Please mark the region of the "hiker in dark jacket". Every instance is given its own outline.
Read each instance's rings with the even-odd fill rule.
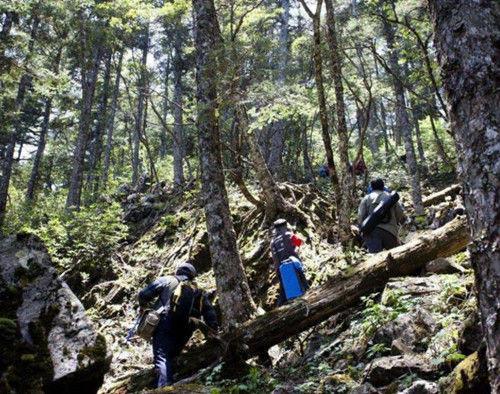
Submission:
[[[371,233],[363,236],[364,245],[370,253],[376,253],[385,250],[392,249],[400,244],[398,233],[399,226],[405,222],[406,218],[402,208],[398,201],[390,210],[389,216],[381,223],[379,223]],[[388,192],[384,190],[384,183],[382,179],[376,179],[370,182],[371,192],[362,199],[358,209],[358,220],[360,225],[372,213],[379,203],[389,196]]]
[[[289,229],[287,221],[283,219],[278,219],[273,224],[273,234],[270,247],[275,270],[280,281],[280,298],[277,304],[281,305],[285,302],[285,297],[279,271],[279,268],[282,262],[292,257],[299,259],[298,250],[303,243],[302,239],[301,239]],[[301,283],[304,289],[308,289],[309,287],[301,265],[298,271]]]
[[[187,262],[179,265],[174,276],[160,277],[140,292],[138,297],[140,308],[146,308],[152,301],[156,299],[153,309],[165,308],[162,312],[159,322],[153,334],[152,342],[155,368],[158,375],[157,387],[170,386],[173,382],[173,366],[174,360],[180,353],[194,332],[201,317],[208,327],[216,332],[218,329],[218,325],[216,313],[205,293],[192,282],[197,273],[193,265]],[[180,320],[174,316],[170,308],[172,296],[177,288],[183,282],[189,282],[194,291],[191,295],[192,299],[187,302],[192,306],[185,320]]]

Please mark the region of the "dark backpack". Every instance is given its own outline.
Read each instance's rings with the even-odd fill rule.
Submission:
[[[383,198],[377,205],[371,214],[365,219],[361,225],[360,229],[363,234],[366,235],[370,234],[375,228],[378,224],[387,223],[391,220],[391,210],[393,206],[397,203],[400,198],[398,192],[392,191],[390,195]]]
[[[295,248],[292,243],[291,237],[292,233],[288,231],[280,232],[275,234],[272,240],[271,245],[271,249],[273,254],[279,262],[281,262],[287,259],[291,256],[295,256]]]

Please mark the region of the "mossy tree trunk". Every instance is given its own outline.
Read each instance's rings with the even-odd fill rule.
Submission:
[[[500,75],[499,41],[500,35],[500,6],[497,1],[481,0],[429,0],[429,7],[435,33],[434,37],[442,73],[443,86],[447,97],[451,128],[454,135],[458,154],[459,172],[463,180],[463,193],[472,236],[472,243],[469,249],[475,274],[479,304],[486,341],[490,383],[494,393],[500,392],[500,310],[499,305],[500,283],[500,197],[500,148],[499,115],[500,92],[497,85]]]
[[[420,181],[420,173],[417,165],[416,156],[412,135],[412,129],[409,118],[405,97],[405,91],[402,79],[403,74],[399,64],[400,53],[395,46],[395,33],[393,28],[387,19],[383,17],[383,32],[386,39],[389,52],[389,63],[392,73],[393,86],[395,99],[395,110],[396,120],[395,133],[397,137],[396,142],[398,142],[398,135],[402,137],[404,143],[406,158],[406,165],[409,174],[411,185],[411,193],[414,210],[417,215],[423,214],[422,195]]]
[[[322,0],[317,0],[316,9],[314,13],[309,8],[304,0],[299,1],[313,21],[313,56],[314,72],[317,95],[322,139],[326,155],[327,164],[337,206],[337,212],[340,212],[340,204],[342,197],[337,171],[335,163],[331,140],[327,106],[324,86],[323,69],[323,62],[321,52],[321,9],[323,2]]]
[[[348,242],[351,237],[350,226],[350,215],[353,203],[354,189],[354,176],[350,169],[349,152],[349,134],[347,129],[346,114],[344,96],[344,90],[342,80],[342,59],[338,41],[334,9],[332,0],[325,0],[326,9],[327,33],[327,41],[330,48],[332,76],[334,84],[336,101],[337,131],[339,146],[340,166],[341,198],[338,211],[339,230],[341,241],[344,243]]]
[[[221,47],[220,32],[213,0],[193,0],[195,48],[196,48],[197,120],[198,137],[201,166],[202,189],[211,257],[215,276],[219,301],[223,317],[223,323],[226,328],[232,327],[249,319],[254,313],[256,308],[251,296],[250,291],[236,243],[236,236],[231,218],[222,164],[217,97],[217,82],[220,77],[220,72],[217,59]]]

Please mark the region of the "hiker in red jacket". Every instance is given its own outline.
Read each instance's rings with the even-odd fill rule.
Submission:
[[[284,219],[278,219],[273,224],[273,237],[271,241],[271,252],[275,270],[280,281],[280,299],[277,303],[280,305],[284,303],[285,299],[283,288],[279,271],[280,266],[283,262],[291,257],[294,257],[300,260],[298,253],[298,250],[303,243],[303,240],[301,239],[288,228],[288,222]],[[309,287],[302,268],[302,263],[298,269],[300,280],[305,290]]]

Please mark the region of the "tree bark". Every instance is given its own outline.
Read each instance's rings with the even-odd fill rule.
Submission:
[[[349,149],[349,136],[347,128],[344,97],[344,93],[342,81],[342,62],[340,50],[338,44],[334,8],[331,0],[325,0],[327,21],[327,39],[330,50],[331,58],[332,75],[334,82],[336,100],[337,132],[339,143],[339,151],[341,166],[341,189],[342,197],[340,203],[340,209],[338,210],[339,230],[341,240],[344,244],[351,239],[350,224],[349,220],[353,202],[354,184],[353,174],[350,170],[350,165],[348,149]]]
[[[339,274],[321,286],[310,290],[306,295],[291,303],[273,310],[240,326],[237,331],[223,335],[220,342],[210,341],[190,349],[181,355],[179,361],[180,368],[179,375],[188,375],[210,365],[215,361],[231,357],[235,348],[246,347],[243,357],[249,358],[303,331],[320,323],[336,313],[342,312],[359,303],[361,297],[382,290],[390,278],[412,274],[418,271],[428,262],[437,258],[450,256],[464,249],[469,241],[465,219],[461,217],[436,230],[425,233],[409,243],[388,251],[379,253],[357,266],[354,272],[346,276]],[[152,370],[139,373],[132,378],[116,384],[108,393],[126,389],[132,391],[142,388],[134,386],[137,381],[153,380],[154,375]]]
[[[52,97],[46,99],[45,104],[44,112],[37,150],[34,157],[32,169],[28,183],[26,197],[27,201],[33,201],[34,199],[38,181],[40,176],[40,167],[45,150],[50,121],[50,116],[52,109]],[[54,61],[53,70],[55,75],[58,75],[62,54],[63,46],[59,47],[59,48]]]
[[[173,180],[175,185],[182,187],[185,181],[183,168],[184,154],[184,142],[183,119],[183,110],[182,101],[183,97],[182,74],[183,70],[182,47],[182,42],[176,37],[174,48],[173,70],[174,86],[173,109],[174,121],[173,134],[174,132],[173,145],[174,179]]]
[[[429,115],[429,117],[434,138],[434,140],[438,154],[444,164],[450,164],[450,160],[447,155],[442,142],[438,134],[432,112]]]
[[[304,171],[304,178],[306,182],[312,182],[315,180],[314,171],[311,159],[309,152],[309,144],[310,146],[308,135],[308,128],[306,124],[303,130],[302,135],[302,139],[303,151],[302,151]],[[312,129],[314,126],[315,120],[313,120],[311,127]]]
[[[88,142],[92,120],[92,109],[96,84],[101,56],[101,49],[98,43],[92,42],[89,36],[88,27],[83,27],[81,33],[81,78],[82,96],[80,106],[80,111],[79,130],[74,150],[73,161],[68,193],[66,201],[66,209],[79,208],[81,203],[81,194],[84,168],[85,154]]]
[[[224,327],[229,328],[247,320],[254,314],[256,307],[253,301],[236,243],[236,236],[231,218],[222,165],[219,125],[217,115],[217,81],[220,77],[217,62],[218,53],[221,49],[220,32],[213,0],[193,0],[195,49],[196,47],[197,123],[201,168],[202,190],[209,242],[211,256]]]
[[[140,143],[143,130],[144,109],[146,93],[147,79],[147,60],[149,48],[149,23],[143,31],[143,41],[141,45],[142,54],[139,77],[137,83],[138,96],[137,101],[137,111],[135,119],[135,124],[132,141],[133,150],[132,153],[132,184],[136,185],[139,180],[139,175],[141,163],[140,160]]]
[[[37,183],[39,178],[41,161],[45,150],[47,135],[49,127],[50,117],[51,112],[52,108],[52,98],[47,98],[45,104],[44,113],[42,123],[37,149],[33,162],[32,170],[30,176],[27,187],[26,200],[30,202],[34,200]]]
[[[164,95],[162,103],[162,114],[163,124],[167,124],[167,118],[170,106],[169,103],[169,85],[171,66],[171,57],[169,53],[167,56],[167,62],[165,66],[164,75],[163,89]],[[162,159],[166,158],[168,146],[167,129],[162,127],[160,134],[160,145],[159,150],[160,158]]]
[[[316,9],[314,15],[310,10],[304,0],[301,0],[301,4],[312,19],[313,25],[313,54],[314,74],[318,101],[322,140],[325,149],[326,159],[336,203],[337,213],[341,212],[341,202],[343,197],[341,192],[338,175],[334,159],[334,155],[331,142],[328,112],[324,87],[323,70],[323,64],[321,52],[321,14],[322,0],[317,1]]]
[[[255,172],[261,188],[265,207],[266,222],[269,223],[279,214],[293,213],[295,209],[291,204],[286,201],[279,189],[279,187],[269,169],[267,165],[258,143],[256,133],[253,132],[248,135],[248,142],[251,159],[254,164]],[[246,119],[246,114],[241,114],[240,119]],[[243,125],[242,130],[247,130],[246,125]]]
[[[415,103],[410,99],[410,103],[412,112],[412,118],[414,125],[415,133],[417,144],[417,149],[419,158],[423,172],[424,177],[429,173],[427,162],[423,145],[419,123],[419,118],[420,112]]]
[[[286,69],[288,64],[289,54],[289,31],[290,9],[290,0],[280,0],[281,6],[283,9],[280,19],[279,48],[278,51],[279,56],[278,61],[278,85],[279,89],[283,90],[285,85],[286,73]],[[272,125],[269,157],[268,162],[268,166],[273,176],[280,176],[283,159],[283,154],[285,143],[285,130],[286,122],[283,120],[279,120]]]
[[[404,142],[406,157],[406,161],[411,183],[411,192],[414,209],[417,215],[423,215],[422,195],[420,181],[420,173],[417,164],[415,151],[412,138],[412,130],[406,105],[404,91],[404,87],[401,80],[402,75],[398,61],[399,55],[395,47],[395,42],[394,31],[387,20],[383,18],[383,28],[389,51],[389,63],[393,73],[393,85],[396,102],[395,106],[396,116],[396,129],[402,136]]]
[[[121,72],[123,60],[124,49],[121,49],[119,55],[118,62],[113,90],[113,94],[111,104],[111,110],[110,115],[108,120],[106,142],[106,146],[104,154],[102,180],[101,184],[104,189],[107,187],[111,158],[111,154],[113,146],[113,137],[115,121],[116,112],[118,107],[118,100],[120,89]]]
[[[87,176],[87,180],[89,193],[89,200],[93,202],[99,188],[99,178],[97,173],[102,154],[103,137],[104,131],[109,122],[108,117],[108,112],[109,92],[111,76],[111,70],[112,52],[109,48],[107,51],[104,69],[103,83],[101,93],[100,101],[98,107],[97,121],[94,132],[93,139],[91,143],[89,159],[89,172]]]
[[[1,119],[5,124],[0,125],[1,129],[13,127],[7,140],[8,142],[4,152],[2,171],[2,176],[0,179],[0,230],[3,226],[6,212],[9,186],[14,160],[15,147],[21,133],[20,128],[21,123],[19,118],[17,121],[10,119],[6,116],[2,114]],[[2,110],[9,111],[16,117],[20,116],[19,111],[21,111],[24,103],[26,94],[31,85],[32,77],[30,73],[26,73],[21,76],[18,87],[17,93],[12,108],[2,108]],[[31,28],[31,34],[26,56],[24,60],[25,66],[29,66],[33,52],[35,39],[38,31],[39,22],[39,18],[34,18]],[[11,22],[9,22],[9,31]]]
[[[434,38],[442,71],[443,86],[447,97],[451,126],[454,133],[458,156],[458,168],[463,181],[464,202],[467,210],[472,237],[472,244],[469,249],[475,276],[483,329],[486,340],[490,382],[493,394],[500,392],[500,310],[499,305],[500,283],[500,250],[499,246],[500,210],[499,192],[500,188],[500,154],[499,111],[500,93],[497,86],[500,75],[499,41],[500,33],[500,7],[498,2],[487,0],[468,1],[464,0],[429,0],[429,7],[435,34]]]

